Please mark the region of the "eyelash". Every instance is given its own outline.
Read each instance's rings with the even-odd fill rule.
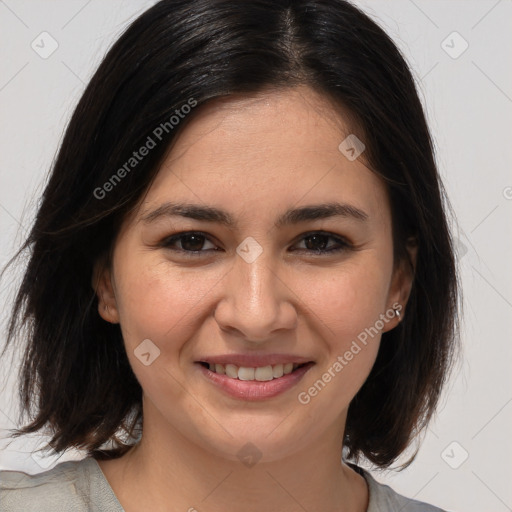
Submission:
[[[205,253],[216,249],[192,251],[170,247],[172,244],[188,236],[195,236],[202,237],[213,243],[205,233],[196,231],[191,231],[187,232],[182,232],[164,239],[158,246],[183,254],[187,257],[197,257]],[[335,254],[344,251],[354,249],[353,245],[344,239],[322,231],[315,231],[304,234],[300,240],[300,241],[318,235],[332,239],[336,241],[339,246],[333,249],[321,250],[299,249],[299,251],[303,251],[311,253],[314,255],[320,255]]]

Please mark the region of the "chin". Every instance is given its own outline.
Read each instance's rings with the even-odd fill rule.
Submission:
[[[205,449],[216,456],[230,461],[241,462],[249,468],[256,463],[272,462],[283,459],[298,451],[303,443],[312,441],[312,435],[304,421],[298,421],[302,428],[298,429],[296,423],[292,423],[286,420],[287,414],[276,416],[257,417],[252,415],[236,420],[236,424],[224,424],[229,434],[222,430],[222,434],[212,436],[212,430],[202,438],[202,444]],[[216,429],[215,433],[219,434],[219,429]]]

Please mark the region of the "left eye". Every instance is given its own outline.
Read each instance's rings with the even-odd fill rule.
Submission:
[[[307,251],[321,254],[324,253],[330,253],[340,251],[344,249],[348,249],[352,246],[348,242],[338,237],[328,234],[319,232],[305,235],[302,239],[305,243]],[[329,246],[328,240],[334,240],[335,242],[333,245]]]

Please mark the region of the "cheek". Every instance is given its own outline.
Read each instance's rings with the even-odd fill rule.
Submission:
[[[297,397],[300,404],[316,407],[323,409],[326,423],[334,420],[347,407],[366,380],[374,364],[379,348],[381,335],[380,330],[375,328],[380,316],[385,310],[388,282],[388,276],[383,270],[382,262],[368,258],[366,264],[354,265],[332,273],[329,279],[317,279],[304,288],[303,292],[308,299],[308,305],[314,314],[310,316],[321,347],[318,353],[326,355],[321,360],[317,371],[312,373],[304,382]]]
[[[369,253],[358,262],[335,269],[327,271],[324,276],[317,274],[316,279],[308,279],[300,292],[308,307],[321,322],[334,340],[333,343],[339,343],[344,344],[348,338],[357,336],[361,331],[374,325],[380,314],[385,311],[389,281],[389,277],[380,261]]]
[[[178,270],[165,261],[156,264],[138,267],[133,269],[119,269],[124,278],[119,288],[119,303],[120,321],[127,346],[136,345],[146,338],[153,340],[159,346],[168,346],[171,339],[186,340],[189,332],[198,324],[202,301],[206,300],[221,277],[219,273],[202,272],[198,269]]]
[[[162,394],[175,403],[184,403],[183,407],[191,408],[190,413],[199,414],[194,405],[186,402],[187,392],[178,370],[181,353],[187,345],[187,341],[197,335],[198,326],[205,320],[202,315],[208,316],[208,308],[203,306],[223,274],[219,272],[210,273],[192,269],[185,270],[174,268],[167,262],[156,262],[129,268],[125,265],[118,268],[119,274],[124,278],[118,287],[119,297],[120,322],[127,355],[133,370],[147,397],[157,405]],[[141,355],[149,351],[150,355],[145,365]],[[152,345],[142,345],[143,340],[151,339]],[[142,346],[150,348],[142,350]]]

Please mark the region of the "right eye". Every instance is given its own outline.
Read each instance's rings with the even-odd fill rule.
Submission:
[[[206,239],[206,242],[211,244],[206,234],[199,232],[182,232],[168,237],[159,244],[167,249],[185,254],[187,256],[199,256],[203,253],[213,250],[217,251],[217,249],[212,249],[202,250]],[[179,243],[180,248],[175,247],[176,243]]]

